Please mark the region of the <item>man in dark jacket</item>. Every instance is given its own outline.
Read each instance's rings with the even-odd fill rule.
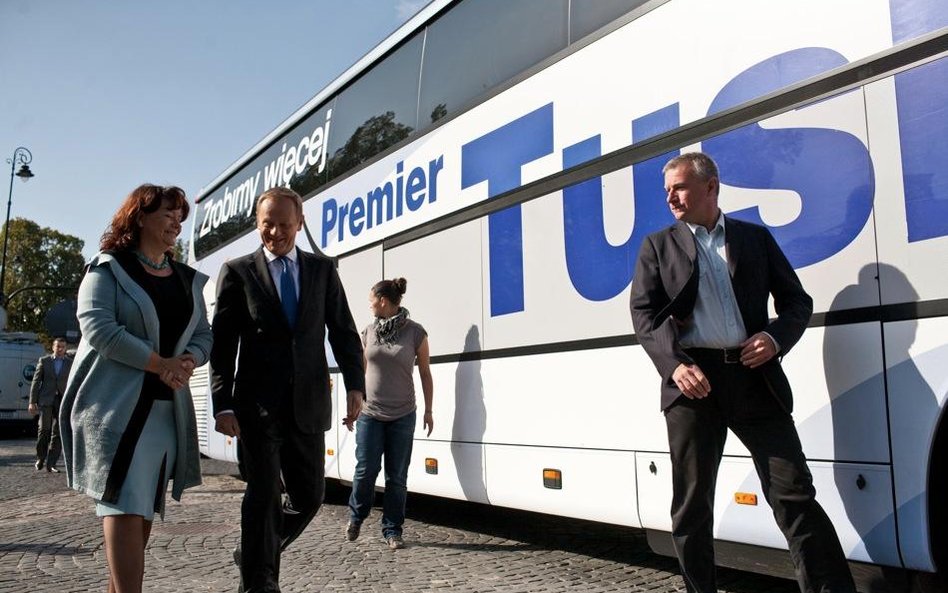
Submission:
[[[47,472],[58,473],[57,465],[61,452],[61,443],[58,417],[61,400],[65,389],[71,366],[71,361],[66,355],[66,340],[58,337],[53,340],[52,354],[41,357],[38,361],[31,384],[28,410],[30,414],[39,416],[35,467],[38,472],[45,467]]]
[[[812,301],[768,229],[724,216],[718,207],[719,176],[714,160],[702,153],[687,153],[673,159],[663,167],[668,204],[678,223],[646,237],[639,254],[631,291],[631,314],[638,340],[654,363],[662,379],[661,404],[666,419],[673,475],[672,536],[688,592],[712,593],[716,591],[713,540],[714,487],[728,428],[740,438],[752,455],[765,496],[787,541],[802,592],[855,592],[855,588],[835,530],[815,498],[815,491],[792,417],[792,391],[777,356],[786,354],[803,334],[812,311]],[[768,298],[773,295],[777,319],[768,321]]]
[[[359,414],[364,396],[364,373],[361,340],[353,322],[342,285],[331,259],[297,249],[295,239],[303,223],[302,201],[296,193],[286,188],[275,188],[261,194],[256,205],[257,226],[263,244],[254,253],[224,263],[218,280],[217,301],[212,324],[214,340],[211,356],[211,384],[217,431],[239,437],[247,484],[241,511],[241,546],[234,554],[240,568],[244,592],[278,592],[280,554],[303,530],[319,509],[324,493],[325,431],[330,428],[331,408],[328,368],[324,346],[328,328],[328,339],[348,389],[346,422],[352,423]],[[281,502],[281,476],[287,493],[286,505]]]

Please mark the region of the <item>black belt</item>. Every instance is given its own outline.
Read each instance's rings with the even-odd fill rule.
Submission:
[[[696,358],[729,364],[740,364],[742,348],[738,347],[732,348],[686,348],[685,352]]]

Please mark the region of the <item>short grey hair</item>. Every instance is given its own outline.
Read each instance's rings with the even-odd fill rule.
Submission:
[[[683,165],[689,166],[694,174],[705,181],[715,178],[719,178],[718,167],[712,158],[706,154],[701,152],[688,152],[680,155],[669,160],[663,167],[662,172],[664,174]]]

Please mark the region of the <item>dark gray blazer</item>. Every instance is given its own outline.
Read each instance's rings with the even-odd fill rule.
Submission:
[[[682,394],[670,377],[680,363],[694,364],[694,360],[681,349],[678,337],[680,325],[692,315],[698,288],[697,248],[693,234],[685,223],[680,222],[646,237],[640,250],[632,283],[630,303],[633,324],[638,340],[652,360],[662,378],[661,409],[666,409]],[[764,330],[779,343],[781,358],[796,344],[808,324],[812,311],[812,299],[804,290],[796,274],[770,233],[765,227],[725,217],[727,259],[734,292],[748,336]],[[771,391],[786,410],[792,411],[792,391],[776,356],[760,368]],[[777,319],[768,320],[768,299],[773,295]]]
[[[39,359],[32,381],[30,391],[30,403],[40,406],[54,406],[65,392],[72,362],[69,357],[65,357],[58,377],[55,371],[54,356],[46,355]]]
[[[332,261],[327,257],[298,250],[300,296],[296,323],[291,327],[286,319],[261,246],[253,253],[227,262],[223,265],[218,279],[216,308],[212,323],[214,341],[210,358],[212,398],[215,413],[232,409],[241,421],[259,416],[258,408],[272,409],[289,401],[298,427],[304,434],[328,430],[331,425],[331,406],[328,365],[324,346],[328,330],[328,339],[343,376],[346,389],[364,391],[364,372],[361,340],[353,322],[344,290]]]

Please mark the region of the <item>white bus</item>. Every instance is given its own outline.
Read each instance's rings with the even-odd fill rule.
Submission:
[[[28,332],[7,332],[0,330],[0,430],[14,429],[19,430],[29,427],[35,423],[35,418],[28,410],[30,391],[33,377],[39,358],[45,354],[45,348],[38,340],[36,334]],[[5,324],[0,323],[0,329]]]
[[[403,276],[410,281],[405,304],[430,333],[435,391],[435,430],[429,439],[417,429],[409,485],[416,492],[642,528],[655,551],[670,553],[670,468],[657,373],[631,331],[628,298],[635,257],[644,235],[670,223],[659,168],[672,155],[698,148],[713,155],[722,170],[721,206],[730,215],[768,225],[814,298],[815,312],[804,337],[784,361],[795,395],[794,416],[819,494],[864,590],[877,578],[916,587],[947,567],[948,424],[943,420],[948,381],[948,5],[942,0],[721,0],[434,0],[217,177],[198,197],[191,244],[193,264],[214,279],[225,260],[255,250],[253,198],[274,185],[287,184],[303,195],[307,224],[299,246],[335,257],[359,328],[368,324],[367,291],[379,279]],[[787,548],[762,497],[752,461],[738,439],[731,437],[718,478],[715,525],[719,563],[787,574]],[[350,481],[355,464],[353,435],[342,428],[341,376],[334,374],[335,418],[327,440],[327,475]],[[235,460],[235,443],[214,432],[204,368],[194,383],[204,453]]]

